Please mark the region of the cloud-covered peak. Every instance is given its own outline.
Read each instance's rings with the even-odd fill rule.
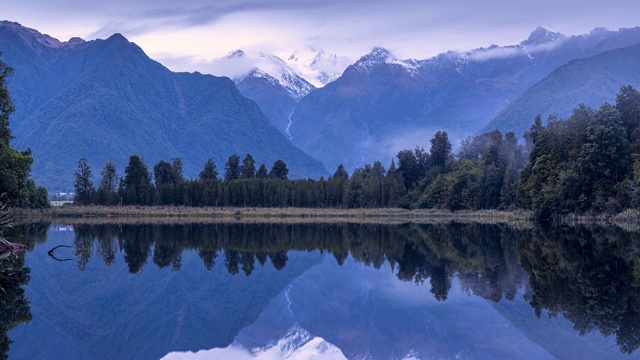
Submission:
[[[274,55],[261,52],[259,54],[260,57],[269,63],[279,67],[286,67],[287,65],[285,61],[278,57]]]
[[[472,61],[484,61],[496,59],[517,57],[518,56],[524,56],[531,57],[538,53],[550,51],[563,43],[567,39],[564,35],[558,32],[554,32],[543,27],[538,27],[532,32],[526,40],[522,41],[519,45],[503,46],[492,45],[491,47],[472,50],[462,55]]]
[[[297,101],[316,88],[308,82],[297,72],[293,69],[282,59],[274,55],[262,52],[248,54],[241,50],[236,50],[231,52],[227,56],[211,61],[209,64],[211,73],[224,75],[229,77],[238,83],[249,77],[256,77],[263,78],[274,84],[277,83],[286,89],[292,98]]]
[[[239,49],[238,50],[232,51],[226,56],[227,59],[242,58],[246,58],[246,55],[244,51]]]

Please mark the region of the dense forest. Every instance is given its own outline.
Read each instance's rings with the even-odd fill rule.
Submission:
[[[351,176],[340,165],[329,178],[289,180],[287,165],[279,160],[268,170],[264,163],[256,170],[256,162],[250,153],[242,160],[235,154],[229,157],[221,177],[213,161],[209,160],[196,179],[184,179],[181,159],[175,158],[170,162],[160,161],[150,171],[140,156],[132,156],[122,178],[117,178],[115,165],[109,161],[103,168],[98,188],[94,187],[91,172],[85,159],[80,159],[75,181],[76,204],[222,206],[377,208],[381,207],[430,208],[456,210],[502,209],[532,209],[539,220],[550,220],[561,214],[616,213],[623,209],[640,207],[640,92],[629,86],[621,88],[614,105],[604,103],[597,111],[581,104],[567,120],[550,117],[545,127],[540,116],[524,135],[523,145],[512,132],[504,134],[497,130],[465,139],[455,155],[446,132],[438,131],[430,141],[431,146],[428,152],[421,147],[400,151],[387,168],[379,161],[356,169]]]
[[[47,190],[43,187],[37,187],[30,176],[31,166],[33,162],[33,158],[30,150],[20,151],[12,147],[10,143],[13,138],[10,128],[9,116],[15,111],[10,95],[6,87],[7,78],[12,75],[13,69],[0,59],[0,204],[6,204],[10,206],[20,207],[41,208],[49,206]]]

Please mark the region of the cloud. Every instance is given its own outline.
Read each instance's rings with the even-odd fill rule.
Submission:
[[[252,45],[261,46],[260,50],[272,53],[286,52],[302,46],[315,46],[356,59],[376,45],[388,48],[401,58],[423,59],[450,50],[462,52],[494,43],[500,45],[517,44],[534,28],[541,25],[549,25],[568,35],[585,33],[598,26],[614,29],[638,25],[634,10],[638,8],[637,2],[630,0],[615,0],[604,8],[600,2],[569,0],[565,2],[543,0],[536,2],[517,2],[502,0],[483,2],[464,0],[446,2],[399,0],[395,2],[358,0],[218,0],[214,2],[203,0],[181,0],[177,3],[173,0],[114,0],[98,3],[75,0],[48,1],[42,0],[22,0],[3,10],[4,17],[64,40],[76,35],[89,40],[96,38],[106,38],[115,33],[121,33],[155,56],[160,52],[173,52],[174,56],[186,55],[204,57],[219,56],[235,48],[247,48]],[[517,51],[511,53],[503,49],[499,51],[490,50],[473,55],[479,59],[513,56]]]
[[[195,71],[216,76],[225,76],[234,80],[242,78],[258,67],[258,62],[253,59],[248,58],[236,59],[219,58],[211,60],[205,60],[190,56],[173,56],[169,54],[159,54],[155,59],[171,70],[178,72],[191,72]]]
[[[499,47],[495,46],[485,49],[479,49],[467,53],[469,59],[476,61],[485,61],[495,59],[500,59],[524,55],[532,55],[544,51],[548,51],[560,45],[565,40],[564,36],[554,41],[551,41],[540,44],[532,45]]]
[[[176,28],[180,29],[214,24],[229,15],[243,13],[272,11],[293,12],[300,11],[307,12],[330,6],[341,2],[337,0],[325,1],[311,0],[301,1],[283,0],[269,1],[251,0],[239,1],[229,0],[217,1],[213,4],[201,1],[181,1],[181,6],[176,6],[174,1],[152,1],[137,2],[135,6],[122,5],[121,9],[128,9],[123,11],[115,11],[106,16],[111,19],[100,28],[90,35],[90,37],[105,37],[115,32],[125,33],[130,36],[143,34],[158,29]]]
[[[203,72],[220,76],[226,76],[232,79],[237,79],[242,78],[258,67],[258,63],[253,59],[248,58],[234,59],[221,58],[206,62],[201,63],[201,67],[203,68]]]

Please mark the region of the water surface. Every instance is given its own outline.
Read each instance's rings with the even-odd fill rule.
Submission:
[[[130,359],[193,358],[194,354],[231,358],[301,357],[312,354],[330,358],[367,359],[506,359],[604,359],[637,357],[640,340],[639,233],[610,228],[512,228],[502,225],[458,224],[420,224],[382,225],[360,224],[137,224],[72,225],[43,223],[19,226],[6,233],[14,241],[28,244],[30,251],[13,262],[12,275],[1,280],[8,291],[3,304],[4,331],[13,342],[7,352],[11,359]]]

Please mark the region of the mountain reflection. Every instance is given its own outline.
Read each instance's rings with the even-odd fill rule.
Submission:
[[[341,264],[350,256],[358,262],[378,268],[387,263],[393,268],[399,280],[422,284],[428,281],[431,294],[438,300],[446,300],[452,284],[452,277],[457,276],[464,291],[494,302],[512,299],[521,291],[538,316],[560,315],[573,323],[575,330],[582,334],[596,330],[606,336],[614,335],[622,353],[631,353],[640,347],[640,260],[637,255],[640,250],[639,233],[625,232],[611,228],[551,228],[517,229],[502,225],[460,224],[420,224],[384,225],[362,224],[294,224],[235,223],[229,224],[129,225],[75,225],[74,249],[78,267],[81,271],[98,257],[108,267],[116,261],[116,253],[122,251],[130,273],[140,273],[150,260],[158,267],[180,271],[183,251],[192,251],[198,254],[207,269],[223,265],[230,274],[250,275],[256,266],[268,266],[267,261],[278,270],[287,265],[289,251],[317,251],[329,253]]]

